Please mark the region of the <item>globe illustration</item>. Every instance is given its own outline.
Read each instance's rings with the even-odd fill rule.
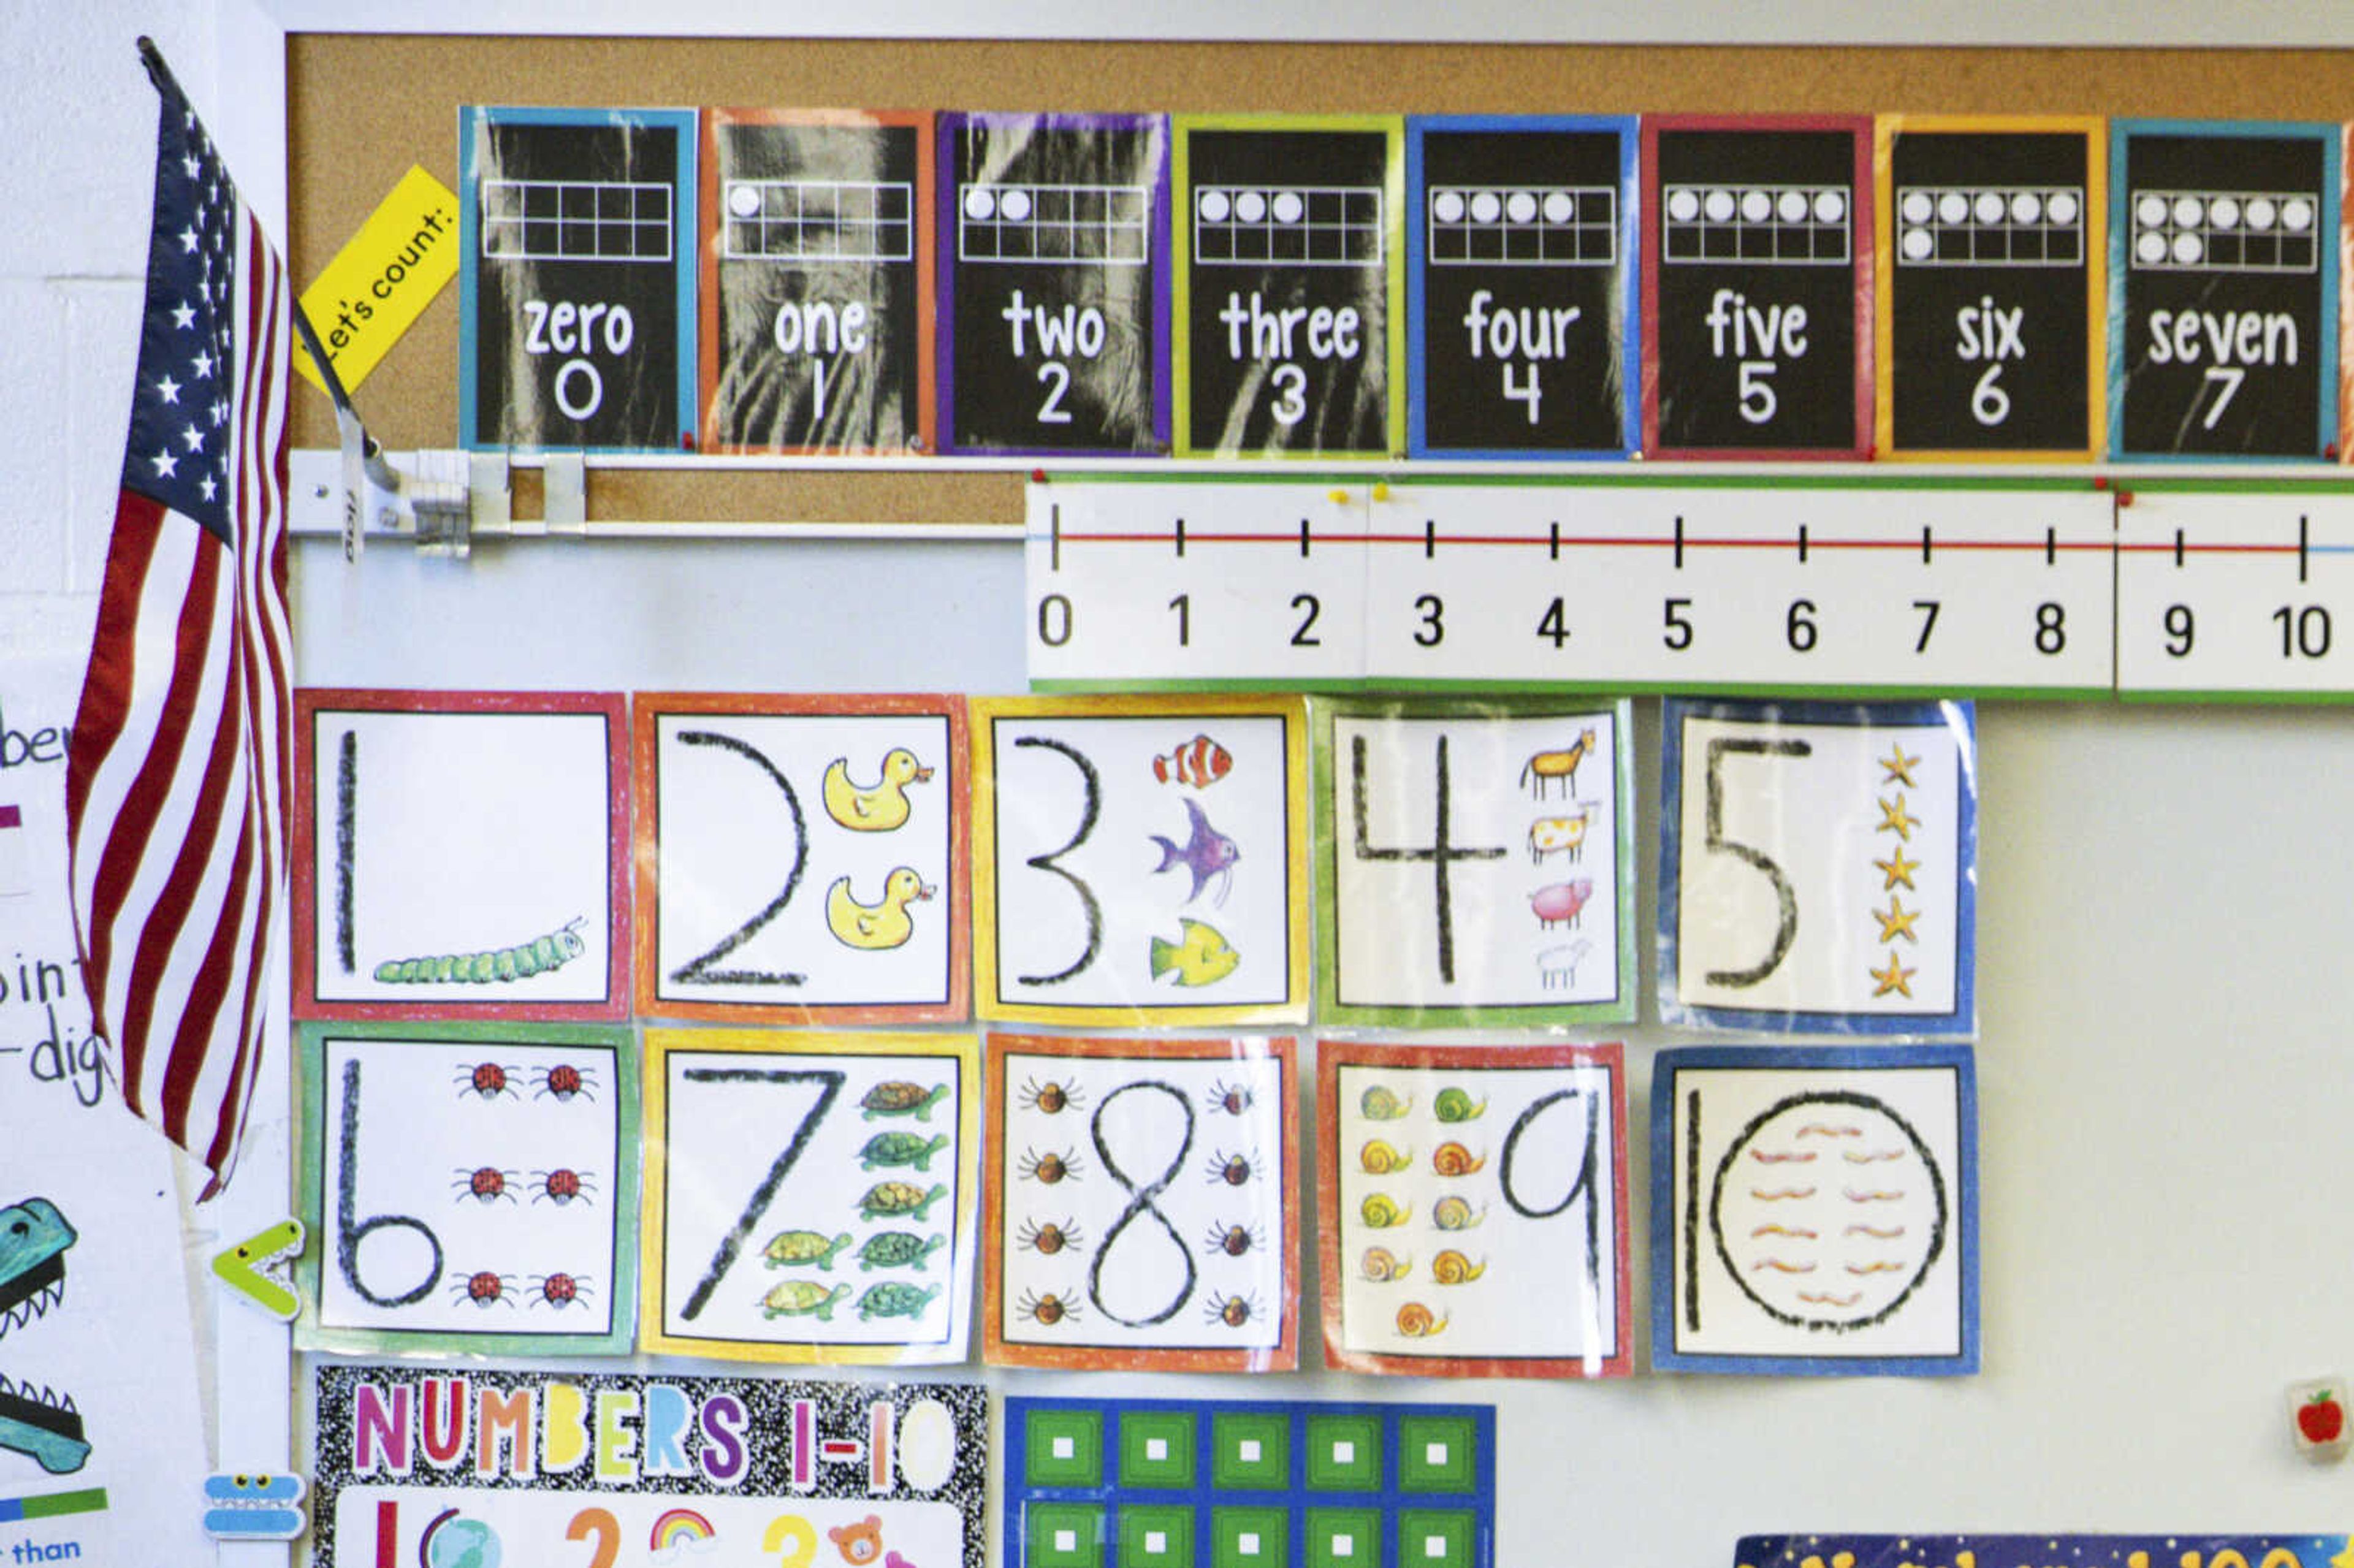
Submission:
[[[428,1568],[499,1568],[503,1556],[501,1542],[495,1531],[485,1521],[457,1517],[432,1530],[426,1540],[425,1558]]]

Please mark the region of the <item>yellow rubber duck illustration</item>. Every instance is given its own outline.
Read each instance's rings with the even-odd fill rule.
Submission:
[[[904,790],[908,784],[929,780],[934,770],[921,765],[914,753],[903,747],[891,749],[882,759],[880,783],[870,789],[858,788],[850,781],[847,758],[837,758],[830,764],[822,778],[822,792],[825,810],[833,821],[851,831],[875,832],[893,831],[905,824],[912,809]]]
[[[834,938],[849,947],[866,949],[887,949],[905,944],[912,934],[914,922],[907,908],[910,902],[931,899],[936,889],[923,883],[914,869],[904,866],[892,870],[885,883],[883,899],[875,906],[863,906],[852,897],[850,877],[836,878],[828,890],[826,905],[827,924]]]

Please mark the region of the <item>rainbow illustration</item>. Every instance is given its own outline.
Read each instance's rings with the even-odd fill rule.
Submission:
[[[708,1520],[692,1509],[678,1508],[666,1510],[656,1519],[650,1532],[649,1546],[656,1551],[713,1540],[716,1533]]]

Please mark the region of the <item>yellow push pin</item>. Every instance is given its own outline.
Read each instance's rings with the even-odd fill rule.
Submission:
[[[1377,502],[1384,502],[1390,499],[1390,489],[1385,482],[1375,482],[1371,492],[1372,499]]]
[[[1346,504],[1350,497],[1345,489],[1335,488],[1329,493],[1329,500],[1337,504]]]

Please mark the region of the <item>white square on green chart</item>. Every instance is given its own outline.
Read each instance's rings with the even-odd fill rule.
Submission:
[[[1103,1416],[1099,1411],[1062,1409],[1031,1413],[1026,1430],[1026,1473],[1029,1485],[1043,1488],[1096,1488],[1103,1480]]]
[[[1383,1518],[1379,1509],[1319,1509],[1307,1510],[1305,1547],[1308,1568],[1383,1568]]]
[[[1194,1562],[1194,1510],[1189,1505],[1122,1505],[1118,1513],[1119,1568],[1192,1568]]]
[[[1312,1491],[1380,1491],[1383,1475],[1383,1430],[1379,1415],[1364,1414],[1311,1414],[1307,1421],[1307,1485]]]
[[[1289,1568],[1288,1538],[1289,1511],[1282,1508],[1220,1508],[1211,1510],[1212,1568]]]
[[[1475,1561],[1478,1527],[1477,1515],[1468,1510],[1406,1510],[1398,1515],[1395,1568],[1469,1568]]]
[[[1196,1461],[1196,1415],[1188,1411],[1123,1411],[1119,1422],[1119,1483],[1120,1487],[1190,1490],[1194,1483]]]
[[[1230,1412],[1214,1415],[1214,1484],[1218,1490],[1260,1490],[1287,1489],[1289,1482],[1289,1422],[1287,1415],[1275,1412]]]
[[[1025,1542],[1023,1556],[1026,1568],[1101,1568],[1106,1511],[1100,1505],[1035,1501],[1026,1504],[1023,1519]]]
[[[1477,1483],[1476,1426],[1469,1417],[1450,1415],[1411,1415],[1399,1418],[1399,1490],[1411,1493],[1471,1493]]]

